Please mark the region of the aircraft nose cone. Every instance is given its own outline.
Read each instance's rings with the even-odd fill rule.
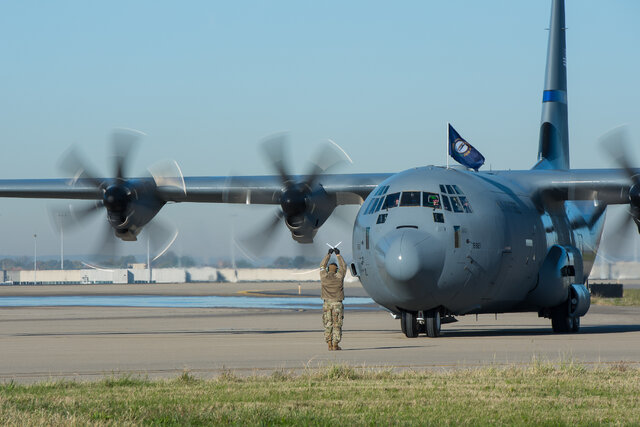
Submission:
[[[384,262],[387,273],[395,280],[403,282],[413,279],[421,269],[421,261],[416,246],[416,239],[408,233],[404,233],[400,236],[393,240],[386,253]]]
[[[411,229],[399,229],[389,234],[386,239],[388,245],[384,253],[384,266],[388,275],[397,282],[409,282],[426,278],[436,281],[441,272],[444,259],[442,248],[430,234],[419,230]]]

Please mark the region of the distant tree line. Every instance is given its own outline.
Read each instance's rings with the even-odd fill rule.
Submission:
[[[187,268],[199,266],[212,266],[220,268],[232,268],[232,262],[227,259],[211,260],[205,263],[199,262],[192,256],[179,256],[171,251],[169,251],[151,263],[153,268]],[[132,255],[111,258],[103,257],[91,260],[69,259],[64,259],[64,269],[71,270],[89,268],[88,263],[113,268],[127,268],[136,263],[146,263],[146,259]],[[269,262],[264,261],[260,264],[265,268],[316,268],[320,262],[315,259],[308,259],[302,256],[290,257],[280,256]],[[34,258],[27,256],[7,257],[0,259],[0,270],[32,270],[34,266]],[[55,270],[60,269],[60,259],[51,259],[37,260],[37,270]],[[251,268],[256,267],[253,263],[244,259],[238,259],[235,264],[236,268]]]

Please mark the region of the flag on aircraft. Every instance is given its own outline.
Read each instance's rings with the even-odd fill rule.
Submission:
[[[477,171],[484,164],[485,160],[484,156],[459,135],[455,129],[449,124],[448,129],[449,140],[448,143],[448,151],[450,156],[459,163],[469,168],[471,168]]]

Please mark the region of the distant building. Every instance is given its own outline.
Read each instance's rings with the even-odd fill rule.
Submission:
[[[151,283],[219,282],[254,282],[263,281],[282,282],[287,281],[296,282],[319,281],[318,270],[292,269],[256,269],[250,268],[240,269],[205,267],[194,268],[162,268],[152,269]],[[0,276],[5,284],[34,284],[34,278],[37,284],[118,284],[149,283],[149,270],[144,268],[128,268],[126,269],[92,269],[70,270],[38,270],[36,275],[33,270],[0,270]],[[349,282],[359,279],[352,277],[349,271],[345,280]],[[145,264],[133,264],[137,267]]]

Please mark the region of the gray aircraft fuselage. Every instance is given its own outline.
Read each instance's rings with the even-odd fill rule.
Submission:
[[[593,202],[560,202],[541,209],[534,199],[536,175],[533,171],[472,172],[465,169],[428,166],[408,170],[391,176],[379,185],[364,202],[357,216],[353,233],[353,259],[363,287],[376,302],[395,313],[436,309],[448,314],[492,313],[516,311],[533,311],[565,300],[569,283],[584,283],[590,272],[603,228],[604,214],[593,224],[587,225],[586,220],[595,210]],[[547,292],[542,302],[536,293],[542,264],[553,245],[571,248],[575,272],[556,300]],[[396,193],[400,193],[398,207],[394,202]]]

